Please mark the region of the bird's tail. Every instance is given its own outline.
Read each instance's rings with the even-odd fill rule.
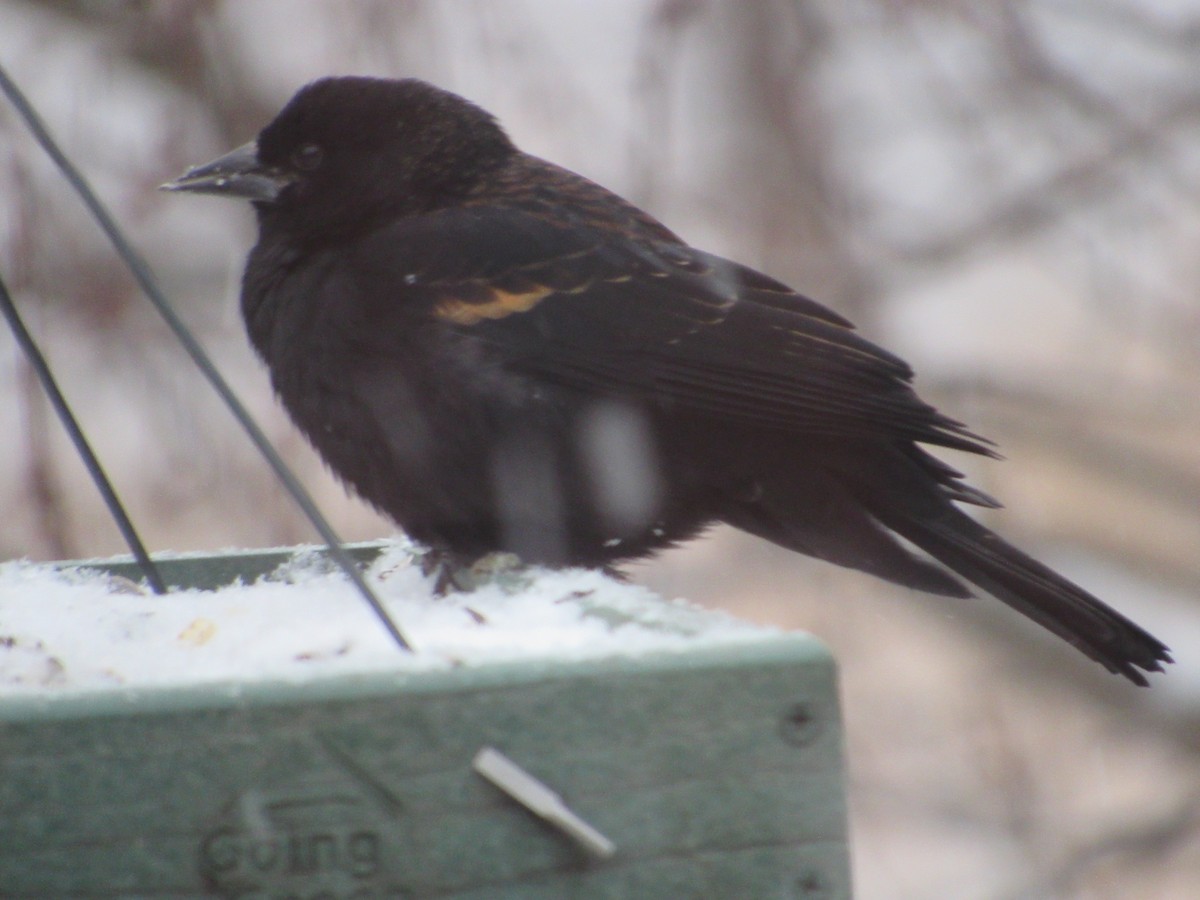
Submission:
[[[1143,672],[1161,672],[1163,663],[1172,662],[1167,646],[1095,597],[1010,544],[947,502],[936,516],[914,516],[877,506],[870,511],[882,524],[907,539],[954,572],[1056,634],[1099,663],[1142,687],[1148,684]]]

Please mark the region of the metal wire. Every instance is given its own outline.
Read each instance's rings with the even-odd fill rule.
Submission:
[[[0,66],[0,89],[18,112],[40,145],[81,198],[137,281],[143,291],[201,372],[224,402],[289,493],[328,546],[331,555],[373,610],[395,642],[403,649],[412,651],[411,644],[392,620],[312,498],[273,447],[261,429],[215,367],[201,346],[167,300],[146,263],[134,249],[84,178],[64,154],[33,107],[2,66]]]
[[[0,307],[20,347],[23,351],[82,460],[84,465],[100,493],[109,511],[151,588],[158,594],[166,594],[167,588],[117,495],[99,460],[92,449],[59,387],[46,360],[20,316],[2,276],[0,276]]]

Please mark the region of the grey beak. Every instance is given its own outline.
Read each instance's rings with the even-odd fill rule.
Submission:
[[[192,168],[179,177],[160,186],[161,190],[211,194],[268,203],[275,200],[281,191],[292,179],[278,170],[263,166],[257,155],[257,143],[252,141],[206,164]]]

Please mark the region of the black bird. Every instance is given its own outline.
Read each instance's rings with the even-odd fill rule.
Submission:
[[[491,115],[462,98],[421,81],[337,77],[304,86],[253,142],[164,186],[249,199],[256,209],[260,236],[245,265],[241,304],[249,335],[291,417],[336,474],[418,541],[462,560],[506,550],[530,563],[597,567],[646,556],[722,521],[793,550],[933,593],[967,598],[969,581],[1047,628],[1110,670],[1140,685],[1170,657],[1165,645],[1096,598],[1010,545],[955,505],[998,506],[921,445],[941,446],[994,457],[989,443],[919,399],[907,363],[856,334],[847,320],[764,274],[689,246],[654,218],[588,179],[518,150]],[[913,555],[897,536],[922,549],[941,565]]]

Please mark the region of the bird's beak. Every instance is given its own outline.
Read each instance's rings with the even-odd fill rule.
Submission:
[[[252,141],[206,164],[192,168],[179,177],[160,186],[160,190],[204,193],[268,203],[274,201],[291,179],[281,171],[264,166],[258,159],[256,142]]]

